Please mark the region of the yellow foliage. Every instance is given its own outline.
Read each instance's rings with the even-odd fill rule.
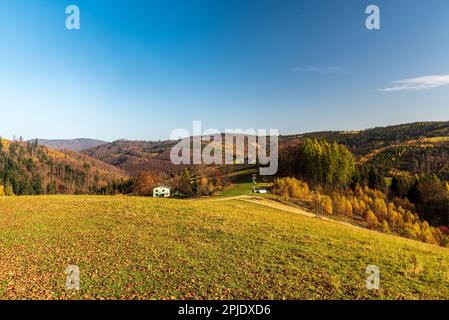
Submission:
[[[4,187],[3,185],[0,185],[0,197],[7,196],[14,196],[14,193],[11,186]]]
[[[350,201],[348,200],[346,200],[345,203],[345,214],[349,216],[352,216],[353,214],[353,208]]]
[[[376,198],[374,201],[374,212],[379,219],[382,220],[387,216],[387,207],[385,201],[381,198]]]
[[[382,232],[385,233],[389,233],[387,234],[391,233],[389,226],[386,220],[384,220],[382,224]]]
[[[276,179],[274,183],[273,189],[273,193],[278,195],[285,199],[298,199],[304,201],[311,201],[311,195],[309,187],[306,182],[295,179],[295,178],[288,177],[284,178]]]
[[[373,190],[367,187],[356,186],[354,191],[349,190],[342,193],[335,191],[329,196],[323,195],[318,191],[314,193],[310,191],[307,183],[293,178],[283,178],[281,179],[276,179],[273,188],[273,193],[280,195],[283,199],[298,199],[309,202],[315,208],[322,211],[327,214],[339,214],[354,217],[363,218],[367,223],[369,228],[381,230],[385,233],[399,232],[410,238],[433,244],[449,245],[449,238],[439,230],[430,227],[426,221],[421,222],[420,218],[416,213],[413,205],[406,199],[396,199],[390,202],[385,194],[377,190]],[[445,187],[449,190],[449,183]]]
[[[8,140],[4,139],[0,139],[0,143],[3,145],[4,149],[8,149],[10,144],[12,143]]]
[[[321,202],[320,200],[321,206],[326,214],[331,214],[333,213],[333,209],[332,200],[329,196],[321,196]]]
[[[368,210],[366,217],[366,221],[367,221],[369,227],[372,228],[377,228],[379,224],[379,222],[377,218],[373,212],[374,211]]]

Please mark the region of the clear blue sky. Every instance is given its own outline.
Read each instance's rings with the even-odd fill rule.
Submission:
[[[201,120],[205,128],[277,128],[283,134],[332,129],[361,129],[375,126],[425,120],[449,120],[449,81],[445,75],[449,75],[449,0],[371,0],[309,0],[305,1],[225,0],[159,1],[107,0],[1,0],[0,5],[0,133],[5,137],[18,136],[48,138],[90,137],[111,140],[122,138],[151,140],[168,138],[172,130],[179,127],[190,129],[193,120]],[[81,31],[68,31],[65,27],[65,7],[70,4],[79,5],[81,12]],[[374,3],[381,8],[381,31],[370,31],[365,28],[365,7]]]

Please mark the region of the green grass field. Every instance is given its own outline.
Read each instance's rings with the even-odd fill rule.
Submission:
[[[252,183],[237,183],[239,184],[234,184],[230,186],[220,193],[219,192],[218,196],[223,196],[230,197],[244,195],[251,195],[252,193]]]
[[[238,200],[179,200],[124,197],[58,196],[0,198],[0,299],[92,299],[96,298],[147,299],[411,299],[449,298],[449,250],[422,243],[276,210]],[[65,268],[72,263],[80,267],[81,273],[81,288],[79,292],[65,290]],[[381,272],[381,290],[368,291],[365,287],[366,265],[377,265]]]

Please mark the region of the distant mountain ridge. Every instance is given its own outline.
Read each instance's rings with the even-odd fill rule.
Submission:
[[[419,122],[382,127],[378,127],[359,131],[331,131],[315,132],[298,135],[281,136],[280,146],[294,150],[303,139],[308,138],[324,139],[330,142],[335,142],[345,145],[357,158],[359,162],[376,166],[385,176],[390,177],[396,174],[405,174],[430,173],[435,174],[442,179],[449,180],[449,122]]]
[[[449,141],[444,141],[444,137],[449,137],[449,122],[418,122],[413,123],[380,127],[357,131],[337,131],[315,132],[293,135],[279,135],[279,144],[280,150],[290,146],[294,149],[305,138],[322,138],[331,142],[335,141],[345,145],[358,157],[366,157],[385,148],[409,143],[413,141],[432,138],[440,141],[436,153],[446,152],[439,146],[444,143],[449,145]],[[119,140],[83,150],[84,154],[120,168],[130,174],[135,174],[143,171],[152,170],[168,172],[178,171],[179,167],[172,164],[170,160],[170,151],[177,141],[139,141]],[[409,169],[410,165],[404,167]],[[421,154],[423,150],[418,150]],[[438,171],[442,168],[438,166]]]
[[[170,156],[171,150],[179,141],[170,140],[158,141],[140,141],[118,140],[113,142],[87,149],[82,151],[82,153],[99,160],[119,168],[131,175],[146,171],[157,171],[172,174],[181,170],[185,167],[195,166],[194,164],[176,165],[171,162]],[[222,148],[225,149],[227,143],[226,139],[222,135]],[[244,150],[247,152],[248,142],[245,142]],[[204,142],[203,145],[206,143],[217,144],[218,142]],[[193,139],[191,137],[186,139]],[[240,134],[237,135],[245,136]]]
[[[38,144],[42,145],[58,150],[69,150],[79,152],[83,150],[95,147],[109,143],[108,142],[96,139],[82,138],[77,139],[38,139]]]
[[[306,138],[323,138],[330,142],[336,142],[346,145],[357,157],[361,161],[381,165],[386,171],[397,170],[413,173],[424,170],[449,176],[449,122],[418,122],[412,123],[373,128],[357,131],[333,131],[315,132],[293,135],[279,135],[279,145],[280,151],[290,147],[294,149]],[[161,141],[138,141],[120,140],[108,143],[96,140],[83,139],[89,141],[93,141],[94,145],[88,148],[86,143],[82,145],[81,153],[119,168],[132,175],[145,171],[159,171],[169,173],[179,171],[180,167],[170,163],[170,149],[178,142],[169,140]],[[46,140],[54,143],[52,148],[59,148],[73,149],[74,142],[71,146],[65,141],[55,147],[54,140]]]
[[[180,166],[173,165],[170,160],[170,151],[177,141],[137,141],[119,140],[83,150],[82,153],[99,160],[119,168],[133,175],[143,171],[159,171],[168,173],[180,170]]]
[[[402,144],[411,141],[429,138],[434,138],[449,137],[449,121],[444,122],[442,121],[430,121],[426,122],[419,122],[395,125],[383,127],[378,127],[357,131],[333,131],[313,132],[300,135],[285,136],[289,139],[310,137],[313,138],[322,138],[331,142],[335,141],[346,145],[351,151],[357,155],[366,155],[376,150],[393,145]]]

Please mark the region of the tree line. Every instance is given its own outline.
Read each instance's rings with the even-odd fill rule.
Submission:
[[[8,141],[0,138],[0,184],[3,195],[33,195],[56,194],[98,194],[104,192],[106,187],[114,181],[113,173],[106,175],[99,170],[88,163],[74,159],[61,152],[56,152],[38,144],[37,140],[29,142],[19,141]]]
[[[138,174],[131,180],[130,190],[132,194],[142,196],[151,196],[153,193],[153,188],[157,187],[161,185],[165,185],[171,188],[171,194],[186,197],[194,197],[209,196],[222,190],[228,184],[226,174],[223,170],[220,170],[214,166],[196,166],[198,167],[185,168],[182,170],[170,175],[164,174],[159,171],[145,171]]]
[[[340,215],[357,222],[371,229],[377,230],[386,233],[394,233],[408,238],[442,246],[449,246],[449,229],[445,226],[433,227],[426,221],[420,218],[419,214],[415,210],[415,205],[406,199],[401,198],[389,199],[388,195],[378,190],[371,189],[367,186],[363,187],[359,185],[353,190],[349,189],[342,191],[335,190],[328,194],[323,194],[318,190],[313,191],[308,185],[307,182],[290,177],[276,179],[272,188],[272,192],[286,201],[295,201],[320,214],[333,215]]]
[[[388,202],[405,201],[411,204],[413,212],[417,214],[421,221],[425,221],[436,227],[449,225],[449,184],[436,175],[427,173],[394,175],[391,179],[391,183],[387,183],[385,169],[372,163],[357,163],[353,154],[343,145],[336,142],[330,143],[323,139],[305,138],[298,144],[287,145],[281,150],[280,159],[280,175],[286,177],[294,177],[309,184],[314,189],[322,189],[324,194],[331,196],[336,193],[345,196],[355,192],[361,188],[366,188],[379,191],[378,196]],[[328,208],[330,200],[324,197],[324,201]]]
[[[351,183],[356,169],[356,163],[354,157],[350,151],[344,146],[335,142],[330,143],[323,139],[307,138],[298,146],[286,146],[280,153],[280,166],[279,171],[281,175],[286,175],[295,176],[310,182],[311,184],[325,186],[329,188],[345,187]]]

